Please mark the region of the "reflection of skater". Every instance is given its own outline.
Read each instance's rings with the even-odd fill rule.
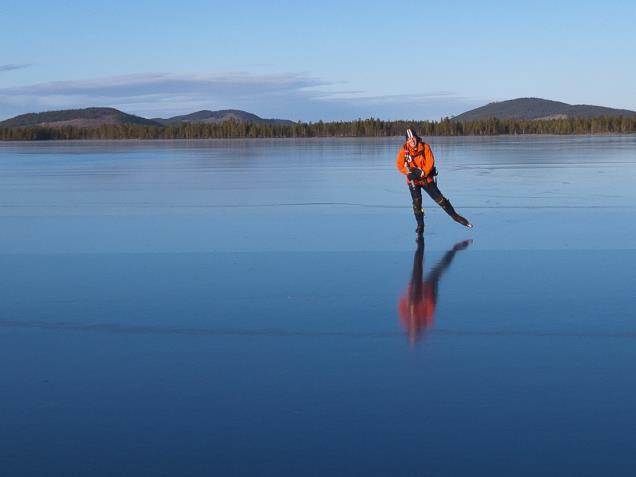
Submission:
[[[414,257],[412,275],[406,293],[401,299],[398,306],[399,318],[409,337],[411,344],[415,342],[419,334],[431,326],[434,319],[438,293],[438,283],[443,273],[450,265],[456,252],[467,248],[473,242],[469,240],[458,243],[444,255],[434,269],[430,271],[425,280],[423,280],[424,258],[424,239],[420,237],[417,241],[417,247]]]
[[[437,174],[433,153],[429,145],[423,142],[414,129],[408,128],[406,134],[407,140],[398,153],[397,158],[397,167],[399,171],[407,176],[407,181],[412,199],[413,208],[417,225],[416,233],[422,236],[424,229],[424,210],[422,206],[422,189],[451,217],[460,224],[470,228],[472,224],[465,218],[457,213],[448,199],[444,197],[437,186],[435,178]]]

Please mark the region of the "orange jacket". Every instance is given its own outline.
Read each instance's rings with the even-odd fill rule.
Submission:
[[[431,170],[433,169],[435,162],[432,151],[429,145],[423,142],[418,142],[416,148],[411,148],[406,142],[397,154],[396,165],[398,170],[404,175],[408,174],[407,165],[410,167],[416,167],[422,169],[426,177],[422,180],[414,181],[415,184],[423,185],[425,183],[433,182],[433,177],[430,176]],[[411,156],[411,163],[405,163],[405,160],[407,153]]]

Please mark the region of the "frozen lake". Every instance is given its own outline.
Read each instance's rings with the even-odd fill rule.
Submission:
[[[426,196],[426,243],[416,244],[408,189],[393,163],[402,138],[169,142],[0,143],[0,377],[0,465],[2,476],[79,475],[103,476],[124,475],[632,475],[636,449],[636,324],[633,275],[636,264],[636,136],[568,137],[428,138],[437,159],[440,189],[476,226],[471,231],[456,224]]]

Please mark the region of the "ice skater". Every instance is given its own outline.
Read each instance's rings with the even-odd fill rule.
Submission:
[[[437,172],[432,151],[429,145],[421,140],[412,127],[406,130],[406,141],[398,152],[396,164],[399,171],[406,176],[408,186],[411,194],[414,213],[417,224],[416,233],[418,237],[423,235],[424,229],[424,211],[422,203],[422,189],[426,192],[447,214],[457,222],[469,228],[474,227],[467,219],[457,213],[449,201],[440,191],[436,183]]]

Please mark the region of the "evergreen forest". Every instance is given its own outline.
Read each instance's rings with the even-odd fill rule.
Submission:
[[[6,128],[0,128],[0,140],[64,140],[179,139],[263,138],[361,137],[379,137],[402,136],[407,127],[415,127],[420,136],[478,136],[544,134],[562,135],[571,134],[587,135],[594,134],[617,134],[636,133],[636,116],[604,117],[594,118],[572,118],[541,120],[504,120],[492,119],[472,121],[459,121],[448,118],[437,121],[386,121],[372,118],[349,121],[325,122],[299,122],[291,124],[253,123],[230,120],[220,123],[185,123],[165,126],[122,124],[101,126],[90,128],[72,126],[50,127],[37,126]]]

